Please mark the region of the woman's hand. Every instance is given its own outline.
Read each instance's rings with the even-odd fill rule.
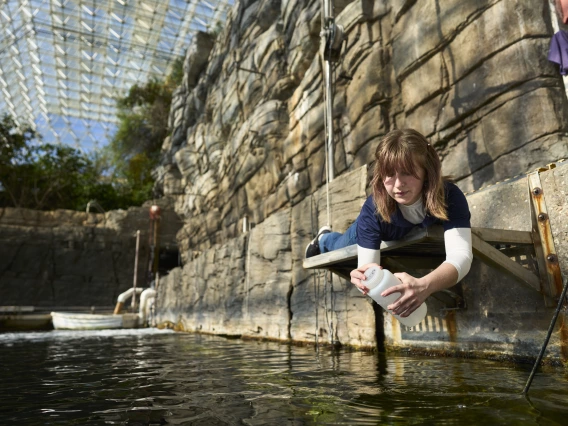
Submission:
[[[400,293],[401,295],[396,301],[387,306],[387,309],[393,313],[402,317],[406,317],[416,310],[426,299],[431,293],[429,286],[424,279],[418,279],[404,272],[394,274],[401,282],[401,284],[391,287],[384,291],[381,296],[385,297],[394,293]]]
[[[382,267],[376,263],[371,263],[362,266],[357,269],[352,270],[350,274],[351,278],[351,283],[358,287],[358,289],[366,295],[369,291],[369,288],[365,286],[364,282],[366,279],[364,272],[368,269],[372,267],[377,267],[382,270]]]

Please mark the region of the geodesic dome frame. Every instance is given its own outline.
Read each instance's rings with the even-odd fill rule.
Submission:
[[[174,61],[185,53],[197,31],[211,32],[219,22],[224,22],[234,0],[103,0],[4,0],[0,6],[0,113],[9,113],[19,125],[31,125],[46,141],[68,143],[84,149],[92,149],[110,139],[116,128],[116,97],[124,95],[134,83],[143,84],[152,77],[164,78],[169,72]]]

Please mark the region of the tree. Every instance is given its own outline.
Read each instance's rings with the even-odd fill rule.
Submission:
[[[84,154],[73,148],[65,145],[41,144],[36,138],[36,134],[28,128],[19,130],[10,116],[4,115],[0,123],[0,206],[22,207],[42,210],[65,209],[83,210],[90,199],[95,198],[103,202],[107,209],[116,208],[119,204],[119,198],[113,185],[101,181],[101,175],[95,163]]]
[[[31,129],[25,128],[19,132],[14,121],[10,115],[5,114],[0,122],[0,205],[12,204],[16,206],[22,202],[22,197],[26,194],[20,194],[16,189],[17,183],[26,177],[30,173],[24,173],[20,176],[14,172],[19,168],[21,172],[25,172],[24,167],[31,157],[31,153],[28,146],[35,136],[34,132]]]
[[[183,76],[183,58],[177,58],[170,74],[164,81],[153,79],[141,86],[137,85],[132,86],[127,95],[117,101],[119,124],[118,129],[107,150],[110,154],[114,178],[122,196],[134,205],[138,205],[152,197],[153,180],[151,176],[151,170],[157,166],[163,141],[168,135],[170,130],[167,126],[173,92],[180,83]]]
[[[89,201],[95,199],[106,210],[139,205],[152,197],[153,179],[150,172],[158,164],[161,146],[169,131],[167,125],[173,90],[181,83],[183,58],[178,58],[171,73],[163,82],[155,79],[142,86],[133,85],[126,97],[117,100],[119,124],[117,132],[108,147],[101,151],[85,154],[69,146],[41,143],[41,137],[29,128],[18,129],[13,119],[5,114],[0,121],[0,207],[10,206],[45,210],[62,209],[84,210]]]

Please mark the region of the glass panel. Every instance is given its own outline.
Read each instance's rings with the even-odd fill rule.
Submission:
[[[116,129],[116,95],[126,93],[132,84],[143,84],[152,77],[163,78],[168,72],[173,61],[187,50],[195,32],[214,28],[217,21],[224,19],[234,0],[146,0],[142,2],[131,2],[83,0],[16,0],[0,3],[0,30],[4,35],[0,43],[0,87],[0,109],[14,115],[17,122],[28,120],[33,122],[46,141],[57,141],[76,144],[105,145]],[[89,125],[74,125],[73,120],[92,120]]]

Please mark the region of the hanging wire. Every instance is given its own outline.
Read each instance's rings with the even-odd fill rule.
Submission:
[[[316,351],[320,350],[318,348],[319,343],[318,338],[318,329],[319,325],[318,320],[318,311],[319,289],[319,273],[312,272],[312,278],[314,293],[315,317],[315,329],[314,334]],[[310,200],[310,215],[311,235],[314,235],[315,231],[314,215],[314,205],[315,199],[312,193]]]
[[[336,330],[334,326],[333,315],[336,312],[335,307],[335,294],[333,282],[333,274],[329,271],[329,287],[330,313],[328,317],[327,301],[327,297],[325,298],[326,302],[326,316],[330,337],[330,342],[333,346],[337,341]],[[329,185],[329,175],[330,165],[327,163],[334,160],[329,158],[327,151],[327,137],[326,139],[326,151],[325,155],[326,161],[326,202],[328,226],[331,226],[330,198]],[[330,63],[329,74],[329,84],[331,88],[331,106],[333,109],[333,100],[336,94],[337,89],[335,84],[336,80],[336,75],[338,64]],[[331,119],[330,128],[327,127],[328,122],[324,119],[325,127],[325,132],[332,132],[331,143],[335,143],[335,134],[333,134],[333,114],[331,114]],[[325,273],[325,286],[326,292],[328,286],[327,271]],[[327,105],[327,90],[324,90],[324,101]]]
[[[326,203],[327,221],[327,225],[331,227],[330,199],[329,188],[329,162],[327,141],[327,137],[329,130],[327,121],[324,117],[324,141],[325,163],[324,161],[326,184]],[[325,87],[324,87],[323,94],[324,105],[328,104],[327,103],[327,91]],[[325,67],[325,60],[322,65],[324,69],[324,85],[325,86],[326,74]]]
[[[338,65],[326,60],[322,58],[322,67],[324,84],[323,97],[324,105],[329,110],[325,111],[324,126],[324,144],[325,160],[326,192],[326,203],[327,225],[331,227],[331,208],[329,182],[334,177],[331,176],[334,159],[329,157],[336,139],[333,129],[333,100],[336,93],[335,80]],[[328,280],[327,271],[324,274],[324,299],[326,314],[326,319],[330,336],[330,343],[335,344],[336,340],[336,333],[333,321],[333,315],[335,312],[335,294],[333,284],[333,275],[330,271],[330,278]],[[326,0],[322,0],[322,30],[327,27],[325,12],[326,10]],[[327,297],[328,282],[329,280],[329,308]],[[329,12],[333,17],[333,4],[328,4],[332,8]]]
[[[327,294],[328,284],[328,271],[324,271],[324,299],[326,320],[328,328],[329,336],[329,343],[335,344],[335,333],[333,319],[333,314],[335,311],[335,307],[333,283],[333,274],[329,271],[329,308],[328,305],[328,298]]]
[[[332,317],[330,331],[331,329],[331,342],[334,346],[335,345],[337,341],[337,330],[335,326],[334,327],[333,316],[334,314],[336,319],[337,319],[337,314],[335,306],[336,293],[334,290],[334,278],[332,273],[330,271],[330,293],[331,311]]]
[[[314,332],[316,349],[319,349],[319,298],[320,290],[319,292],[320,282],[320,272],[313,274],[314,287],[315,315],[315,328]]]
[[[324,165],[325,169],[326,191],[326,201],[327,225],[331,227],[330,199],[329,192],[329,182],[330,178],[329,173],[329,163],[327,142],[329,129],[328,126],[326,107],[328,101],[327,90],[327,83],[331,84],[330,75],[328,76],[324,51],[320,53],[322,74],[323,78],[323,91],[324,113],[324,150],[325,158]],[[326,37],[324,33],[327,27],[326,17],[327,5],[328,5],[327,0],[321,0],[321,30],[323,49],[326,49]]]

